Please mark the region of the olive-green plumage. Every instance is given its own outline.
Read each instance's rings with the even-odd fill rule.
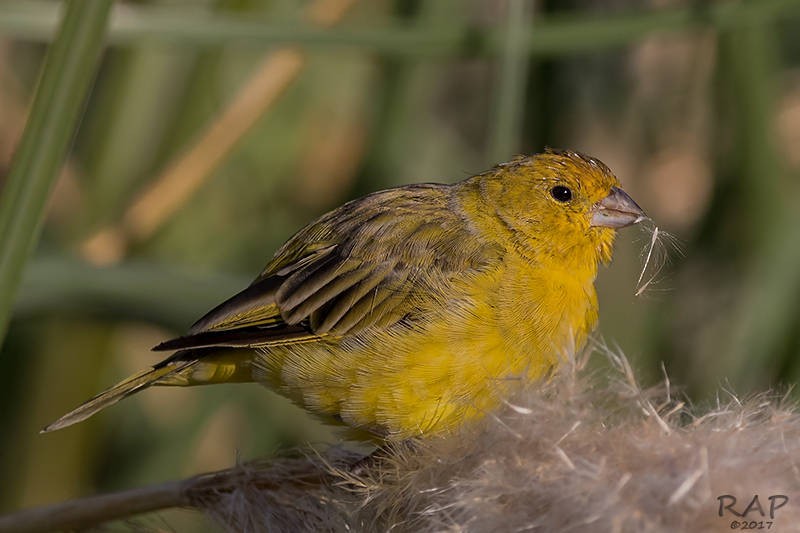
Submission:
[[[168,359],[104,392],[44,429],[48,431],[74,423],[149,385],[189,385],[238,381],[259,381],[288,396],[313,413],[335,417],[348,426],[392,440],[448,431],[494,407],[511,384],[538,378],[552,368],[565,353],[580,348],[597,321],[597,303],[593,284],[599,263],[610,261],[615,229],[640,221],[644,214],[622,190],[612,172],[598,160],[574,152],[550,151],[531,157],[521,157],[454,185],[420,184],[381,191],[344,204],[300,230],[275,255],[251,286],[203,316],[185,336],[160,344],[155,350],[179,350]]]

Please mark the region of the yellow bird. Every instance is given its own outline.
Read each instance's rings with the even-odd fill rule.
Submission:
[[[349,202],[310,223],[285,243],[250,286],[210,311],[192,326],[186,335],[157,345],[155,351],[176,351],[170,357],[99,394],[42,430],[50,431],[74,424],[134,393],[153,385],[192,385],[252,381],[264,383],[311,411],[387,440],[446,433],[494,408],[512,383],[534,380],[548,373],[568,351],[580,349],[597,323],[598,307],[594,284],[599,264],[610,262],[616,229],[644,220],[644,212],[619,186],[617,178],[600,160],[570,151],[549,150],[542,154],[517,158],[455,184],[416,184],[380,191]]]

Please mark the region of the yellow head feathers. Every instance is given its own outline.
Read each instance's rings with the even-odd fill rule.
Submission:
[[[550,149],[543,153],[531,156],[520,156],[472,179],[489,207],[495,210],[498,221],[508,229],[508,239],[514,240],[532,256],[542,259],[546,256],[552,256],[573,268],[583,262],[593,265],[610,261],[616,228],[640,221],[645,214],[619,187],[619,181],[609,168],[598,159],[575,152]],[[621,216],[612,223],[608,220],[601,220],[595,215],[601,211],[608,213],[607,205],[612,203],[616,205]]]

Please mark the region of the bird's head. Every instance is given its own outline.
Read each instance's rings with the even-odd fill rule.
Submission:
[[[537,252],[558,258],[573,258],[579,261],[589,260],[594,263],[610,261],[616,230],[639,222],[647,218],[644,212],[620,186],[619,181],[607,166],[598,159],[574,152],[549,149],[543,153],[527,157],[519,157],[507,163],[501,164],[483,176],[484,198],[492,203],[496,214],[504,225],[520,237],[520,245]]]

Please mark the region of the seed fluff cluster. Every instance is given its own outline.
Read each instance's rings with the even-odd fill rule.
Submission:
[[[697,532],[731,531],[733,522],[765,521],[776,531],[788,531],[800,522],[800,413],[785,397],[765,393],[745,400],[721,390],[715,405],[703,410],[687,406],[671,389],[668,378],[657,388],[641,389],[627,360],[620,354],[596,343],[595,350],[605,353],[614,368],[611,380],[584,369],[588,356],[570,360],[559,374],[546,382],[532,385],[508,401],[503,408],[454,436],[392,446],[357,464],[358,455],[339,449],[238,466],[222,475],[201,477],[190,500],[229,531],[522,531]],[[731,513],[745,511],[757,494],[758,500],[743,518]],[[770,517],[770,496],[786,496],[775,501],[774,516]],[[728,506],[720,517],[720,500]]]

